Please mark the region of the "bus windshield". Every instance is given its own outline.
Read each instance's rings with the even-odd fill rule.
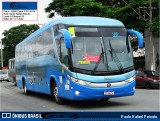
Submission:
[[[128,40],[126,35],[127,33],[125,28],[119,27],[108,27],[104,28],[100,27],[95,28],[80,27],[72,27],[72,29],[74,28],[74,34],[73,31],[71,35],[72,37],[72,47],[71,52],[72,64],[74,68],[82,70],[93,71],[97,72],[108,71],[115,71],[120,70],[134,66],[133,65],[133,58],[130,44]]]

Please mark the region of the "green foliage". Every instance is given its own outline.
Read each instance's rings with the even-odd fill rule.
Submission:
[[[54,17],[50,14],[52,14],[52,11],[54,11],[61,15],[62,16],[81,16],[79,15],[86,16],[105,16],[106,12],[106,8],[107,10],[108,6],[103,6],[101,2],[94,2],[94,0],[69,0],[65,1],[59,0],[54,0],[53,2],[49,4],[49,5],[45,10],[45,11],[50,13],[49,17]]]
[[[56,12],[62,16],[97,16],[104,17],[115,18],[121,21],[125,24],[126,28],[133,29],[135,29],[143,32],[147,27],[151,26],[153,30],[153,32],[154,36],[158,36],[159,32],[159,13],[158,9],[153,9],[153,23],[154,24],[150,25],[149,24],[148,20],[147,22],[143,20],[139,20],[139,15],[136,14],[139,12],[139,7],[149,7],[149,0],[104,0],[64,0],[53,0],[48,6],[45,10],[46,12],[50,13],[50,18],[54,16],[53,11]],[[160,7],[159,6],[159,0],[152,0],[152,6],[156,8]],[[132,9],[132,8],[135,10],[134,12]]]
[[[4,46],[4,50],[3,53],[4,51],[3,57],[4,55],[4,66],[7,66],[8,64],[8,60],[15,57],[15,49],[16,45],[22,41],[28,36],[39,28],[39,26],[34,24],[31,25],[27,25],[23,24],[15,27],[10,28],[12,29],[6,30],[3,32],[4,38],[2,38],[2,41]]]

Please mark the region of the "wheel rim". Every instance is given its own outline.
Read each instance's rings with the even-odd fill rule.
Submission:
[[[24,87],[24,90],[25,94],[27,89],[26,88],[26,84]]]
[[[53,94],[54,92],[54,96],[56,100],[57,102],[58,100],[58,89],[55,85],[54,91]]]

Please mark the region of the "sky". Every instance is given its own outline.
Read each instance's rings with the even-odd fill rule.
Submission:
[[[52,2],[52,0],[27,0],[28,1],[35,1],[33,2],[37,1],[38,5],[38,20],[36,21],[24,21],[26,22],[22,21],[16,21],[18,22],[14,21],[16,22],[10,21],[2,21],[2,15],[0,19],[1,19],[0,22],[1,20],[0,26],[1,30],[0,28],[0,42],[1,40],[4,36],[2,34],[4,30],[7,30],[15,26],[17,26],[21,24],[39,24],[41,28],[42,25],[41,24],[47,23],[52,20],[56,18],[60,17],[60,16],[56,14],[55,17],[51,18],[47,18],[48,13],[45,13],[44,9],[48,6],[48,4]],[[2,14],[2,1],[4,2],[5,1],[9,2],[16,1],[14,0],[5,0],[1,0],[0,5],[1,9],[0,7],[0,11]],[[17,1],[27,1],[25,0],[16,0]],[[0,47],[1,49],[1,45]]]

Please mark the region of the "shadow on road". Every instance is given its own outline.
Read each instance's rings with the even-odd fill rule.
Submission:
[[[136,86],[136,89],[140,89],[147,90],[159,90],[160,88],[153,88],[147,89],[141,86]]]
[[[111,98],[110,101],[106,102],[97,100],[81,101],[73,101],[73,103],[69,105],[71,107],[75,109],[83,109],[81,110],[85,109],[83,110],[87,109],[91,109],[102,108],[106,109],[108,106],[108,108],[111,107],[115,107],[122,106],[120,107],[129,105],[131,104],[119,102],[118,103],[118,98],[116,103],[114,100],[113,102]]]
[[[12,84],[13,83],[7,83],[6,81],[6,85],[2,85],[9,90],[13,90],[12,91],[17,93],[18,94],[23,98],[25,96],[27,97],[27,99],[31,98],[35,98],[37,100],[45,101],[46,104],[47,102],[50,106],[53,102],[53,106],[57,105],[55,106],[59,107],[63,107],[63,109],[68,110],[66,109],[75,110],[92,110],[99,109],[103,110],[103,109],[105,110],[108,106],[108,108],[115,107],[122,107],[127,106],[132,104],[128,102],[126,103],[127,102],[122,102],[122,99],[120,102],[119,98],[115,99],[111,98],[108,102],[97,100],[78,101],[70,101],[65,104],[66,105],[61,106],[55,102],[54,98],[52,96],[45,94],[33,92],[29,95],[26,95],[24,94],[23,89],[20,89]]]
[[[119,101],[118,97],[116,103],[114,99],[114,101],[112,101],[112,97],[108,102],[97,100],[93,100],[77,101],[67,101],[67,103],[63,105],[67,110],[67,107],[72,108],[74,110],[85,110],[85,109],[89,110],[98,108],[102,108],[100,109],[104,108],[104,109],[108,107],[115,107],[122,106],[120,107],[129,105],[131,104],[127,103],[117,102]],[[28,97],[32,96],[38,99],[39,100],[45,100],[46,102],[53,103],[57,105],[58,105],[60,104],[56,104],[55,100],[49,95],[38,93],[34,92],[33,91],[31,95],[28,95]],[[24,95],[23,91],[21,94]]]
[[[31,111],[29,110],[38,111],[86,111],[142,111],[146,110],[149,111],[153,111],[158,110],[159,101],[157,97],[159,90],[155,89],[147,90],[149,89],[143,89],[142,87],[138,87],[134,96],[124,97],[112,98],[107,102],[102,101],[98,100],[78,101],[71,101],[68,103],[64,105],[60,105],[56,103],[54,99],[49,95],[38,93],[33,92],[31,95],[26,96],[23,91],[23,89],[19,89],[19,88],[13,85],[13,83],[3,82],[1,84],[0,82],[0,87],[3,91],[0,92],[2,95],[3,93],[4,100],[8,101],[7,97],[9,94],[11,101],[12,104],[15,104],[14,109],[15,111],[15,107],[18,111],[24,110],[25,107],[25,111]],[[12,106],[7,108],[7,110],[12,108]],[[17,103],[17,100],[20,101],[20,103]],[[150,103],[150,102],[154,102],[155,103]],[[4,109],[6,109],[5,106]]]

